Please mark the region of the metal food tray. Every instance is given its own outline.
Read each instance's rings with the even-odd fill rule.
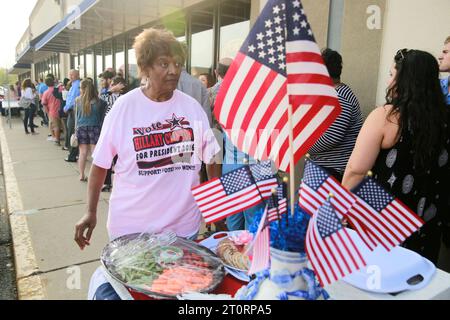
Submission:
[[[140,232],[139,233],[123,236],[112,241],[103,249],[101,257],[101,262],[109,276],[127,288],[155,299],[177,299],[177,295],[169,295],[152,292],[141,287],[127,284],[116,271],[114,265],[107,263],[109,255],[119,247],[141,236]],[[223,282],[225,275],[225,271],[223,263],[221,261],[213,251],[192,241],[187,240],[183,238],[177,237],[175,242],[170,245],[184,249],[188,249],[193,247],[203,254],[204,261],[211,264],[211,267],[214,271],[212,284],[198,292],[207,294],[212,292]]]

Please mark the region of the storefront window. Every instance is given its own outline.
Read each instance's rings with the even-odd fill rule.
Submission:
[[[220,20],[221,24],[220,31],[220,47],[219,54],[220,58],[231,57],[229,58],[234,58],[245,40],[250,30],[250,1],[231,1],[221,2],[220,13],[221,15]]]
[[[86,77],[94,78],[94,56],[92,51],[86,53]]]
[[[196,76],[202,73],[212,73],[214,49],[213,18],[214,7],[211,6],[200,11],[196,11],[192,13],[191,18],[192,42],[191,40],[191,74]]]
[[[134,49],[129,49],[128,52],[128,77],[129,89],[133,89],[139,87],[140,83],[140,79],[138,73],[138,67],[136,58],[135,51]]]
[[[86,77],[85,72],[85,62],[84,53],[81,53],[79,56],[79,60],[80,60],[79,64],[80,78],[83,79]]]
[[[115,55],[116,69],[117,75],[119,75],[123,77],[125,77],[125,53],[124,48],[125,43],[123,38],[120,37],[115,39]]]
[[[104,46],[105,62],[104,70],[108,69],[109,68],[113,68],[113,63],[112,46],[112,42],[110,41],[106,42],[105,42]]]

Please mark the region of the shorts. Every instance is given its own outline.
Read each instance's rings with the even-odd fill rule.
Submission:
[[[57,130],[61,131],[63,130],[63,126],[60,118],[50,118],[50,122],[49,124],[50,128],[52,131]]]
[[[100,136],[101,128],[96,126],[92,127],[79,127],[77,130],[77,134],[78,142],[79,144],[88,145],[96,145],[98,141]]]

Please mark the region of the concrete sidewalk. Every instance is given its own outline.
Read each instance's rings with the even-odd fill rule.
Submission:
[[[102,249],[108,242],[106,227],[109,193],[101,194],[98,211],[98,224],[93,236],[91,247],[81,252],[73,240],[75,225],[85,212],[87,184],[78,181],[79,173],[77,164],[67,163],[64,160],[68,153],[47,140],[48,128],[38,128],[39,136],[26,136],[20,118],[12,118],[12,130],[3,117],[0,122],[0,140],[1,144],[8,205],[13,236],[20,299],[56,299],[61,300],[86,299],[90,277],[99,265],[99,259]]]

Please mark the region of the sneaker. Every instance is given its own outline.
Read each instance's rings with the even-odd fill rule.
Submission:
[[[54,138],[50,136],[47,138],[47,141],[52,142],[54,142]]]

